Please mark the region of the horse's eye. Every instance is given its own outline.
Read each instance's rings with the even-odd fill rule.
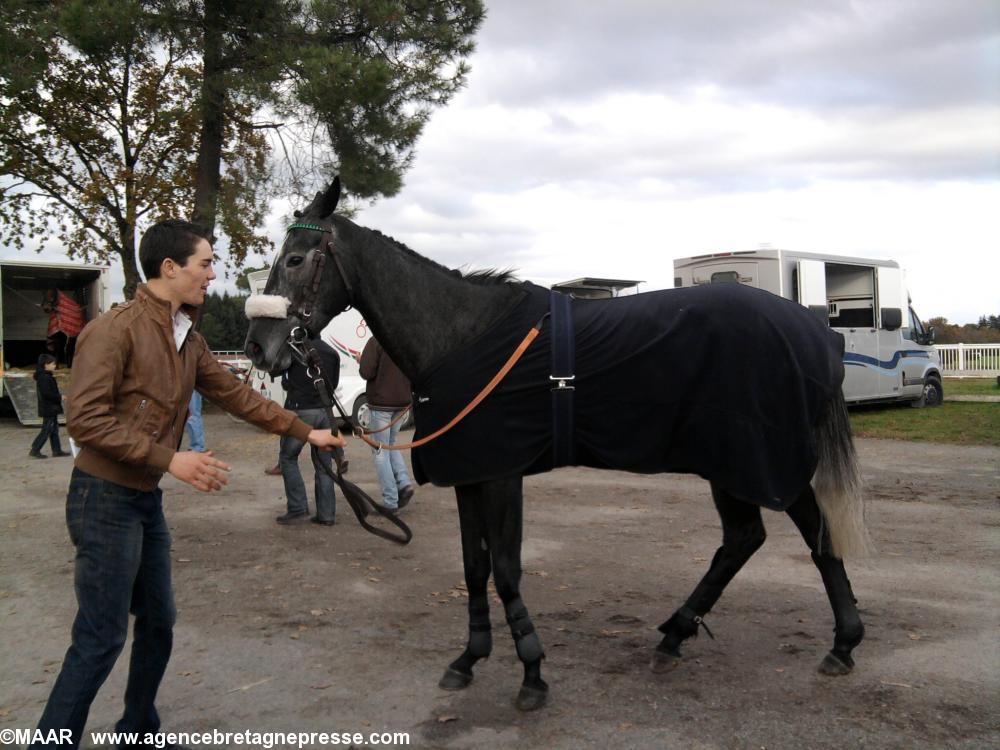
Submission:
[[[295,267],[301,265],[303,261],[303,256],[292,256],[287,259],[286,264],[287,267]]]

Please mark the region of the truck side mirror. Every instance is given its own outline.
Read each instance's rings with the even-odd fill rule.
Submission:
[[[902,324],[902,310],[899,308],[880,308],[882,328],[890,331],[899,329]]]
[[[934,327],[930,327],[926,335],[927,343],[930,344],[934,344],[936,339],[936,332]]]

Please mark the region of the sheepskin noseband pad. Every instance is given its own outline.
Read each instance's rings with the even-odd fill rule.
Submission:
[[[248,297],[245,304],[245,314],[248,319],[265,318],[285,319],[291,302],[285,297],[274,295],[253,294]]]

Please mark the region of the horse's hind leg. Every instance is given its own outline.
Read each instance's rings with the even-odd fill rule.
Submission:
[[[723,542],[715,554],[709,569],[687,600],[659,629],[665,635],[654,652],[650,667],[656,672],[665,671],[673,667],[681,656],[679,646],[686,639],[696,635],[703,618],[722,595],[724,589],[742,567],[765,541],[766,535],[759,507],[739,500],[713,485],[712,495],[722,522]]]
[[[807,488],[787,511],[811,550],[813,560],[821,575],[835,617],[835,640],[833,649],[827,654],[819,668],[820,673],[831,675],[848,674],[853,668],[852,650],[860,643],[864,636],[864,628],[858,612],[854,595],[842,561],[832,555],[829,537],[811,486]]]
[[[491,629],[487,591],[487,583],[492,568],[482,499],[484,486],[478,484],[456,488],[461,531],[465,577],[469,600],[469,638],[464,652],[450,664],[439,682],[440,687],[450,690],[462,689],[469,685],[473,678],[473,667],[478,660],[490,657],[492,646]]]
[[[544,654],[540,640],[520,595],[522,526],[523,512],[522,478],[518,476],[486,483],[483,490],[482,507],[486,517],[494,580],[498,594],[503,602],[507,621],[520,659],[524,667],[524,677],[516,702],[517,707],[524,712],[543,707],[547,698],[548,686],[541,677],[541,664]]]

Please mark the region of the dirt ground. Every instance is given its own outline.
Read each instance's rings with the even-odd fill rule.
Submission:
[[[716,637],[689,642],[680,668],[657,676],[647,668],[658,625],[683,601],[705,570],[719,542],[719,527],[705,482],[692,476],[646,476],[568,469],[527,480],[523,594],[547,652],[543,673],[551,686],[550,705],[538,713],[520,714],[512,705],[522,674],[498,604],[493,602],[494,652],[466,691],[448,694],[435,686],[445,666],[465,645],[466,609],[456,508],[451,490],[422,487],[404,515],[416,538],[405,548],[365,534],[341,500],[336,527],[275,525],[284,503],[280,479],[261,472],[276,461],[276,439],[216,411],[205,416],[209,446],[234,467],[231,484],[220,494],[202,495],[169,477],[163,483],[173,540],[175,590],[179,613],[174,654],[157,703],[167,731],[409,732],[413,748],[980,748],[1000,746],[1000,532],[1000,449],[859,440],[877,557],[848,566],[867,629],[852,675],[824,678],[815,669],[832,642],[832,616],[818,575],[789,518],[767,512],[768,541],[740,574],[707,620]],[[63,518],[70,459],[29,460],[26,451],[35,431],[8,419],[0,422],[0,729],[34,727],[68,644],[74,608],[72,550]],[[88,730],[111,729],[120,713],[129,647],[91,708]],[[374,495],[376,484],[367,448],[351,443],[349,476]]]

